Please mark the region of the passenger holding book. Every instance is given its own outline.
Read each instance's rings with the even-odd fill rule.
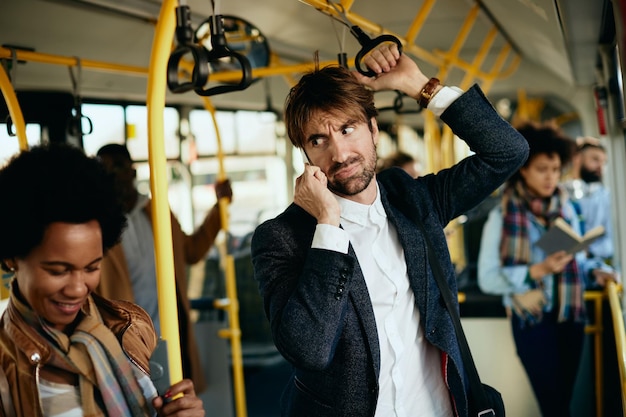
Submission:
[[[588,285],[603,285],[615,276],[613,270],[598,259],[588,258],[584,251],[570,254],[563,250],[548,254],[536,244],[560,217],[564,219],[577,234],[582,234],[576,208],[560,184],[562,171],[569,163],[574,151],[574,141],[550,125],[536,125],[528,123],[518,129],[529,143],[530,152],[526,163],[506,182],[501,204],[492,209],[484,226],[478,262],[478,279],[480,288],[487,293],[502,295],[505,306],[514,311],[511,315],[513,336],[518,354],[529,378],[543,416],[570,416],[569,408],[582,350],[586,316],[583,294]]]

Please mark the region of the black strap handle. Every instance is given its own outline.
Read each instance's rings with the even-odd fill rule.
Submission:
[[[208,53],[208,59],[209,65],[212,61],[218,65],[223,58],[230,58],[238,63],[241,71],[241,76],[240,81],[236,84],[224,84],[205,89],[203,84],[198,86],[193,90],[199,95],[204,96],[208,96],[236,91],[244,90],[253,82],[251,65],[248,59],[244,56],[230,49],[227,44],[223,26],[223,15],[215,15],[211,23],[211,44],[212,48]]]
[[[206,84],[209,76],[209,64],[208,51],[202,46],[193,43],[193,30],[191,26],[189,6],[185,5],[176,8],[176,18],[177,22],[176,31],[176,35],[178,46],[169,56],[167,68],[167,85],[171,92],[176,93],[182,93],[200,88]],[[180,64],[183,57],[191,55],[193,62],[193,66],[190,79],[189,81],[181,81],[179,75]]]
[[[381,44],[390,42],[396,44],[400,53],[402,53],[402,43],[397,37],[387,34],[378,36],[372,40],[362,29],[355,25],[350,28],[352,34],[356,37],[359,43],[362,47],[355,57],[355,66],[358,72],[366,76],[371,77],[375,76],[376,73],[364,66],[362,62],[365,56]]]

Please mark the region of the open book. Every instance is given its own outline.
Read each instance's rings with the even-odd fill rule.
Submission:
[[[605,233],[604,227],[601,224],[586,232],[582,237],[572,229],[570,225],[562,218],[557,218],[549,229],[535,244],[549,254],[562,250],[568,253],[575,253],[584,250],[594,241]]]

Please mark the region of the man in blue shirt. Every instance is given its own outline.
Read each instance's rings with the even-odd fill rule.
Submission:
[[[610,263],[614,254],[613,244],[610,191],[602,182],[604,169],[607,159],[606,151],[596,138],[585,137],[579,145],[577,157],[578,161],[574,165],[572,180],[566,181],[565,185],[572,199],[579,205],[584,223],[584,229],[589,230],[599,225],[605,226],[605,235],[591,244],[589,248],[589,255],[599,257]]]

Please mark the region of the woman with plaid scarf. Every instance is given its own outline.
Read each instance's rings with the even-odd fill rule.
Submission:
[[[584,338],[585,310],[582,294],[589,285],[603,285],[610,279],[615,279],[615,273],[599,259],[589,258],[587,253],[568,254],[564,251],[547,254],[535,244],[559,216],[565,219],[574,230],[582,234],[581,223],[577,208],[559,184],[563,170],[570,163],[576,143],[552,125],[537,125],[529,123],[518,128],[529,144],[529,156],[525,164],[505,183],[501,204],[492,209],[484,226],[478,263],[478,279],[480,287],[486,293],[503,295],[503,301],[511,315],[513,336],[518,354],[527,374],[543,416],[570,416],[570,403],[581,356]]]

